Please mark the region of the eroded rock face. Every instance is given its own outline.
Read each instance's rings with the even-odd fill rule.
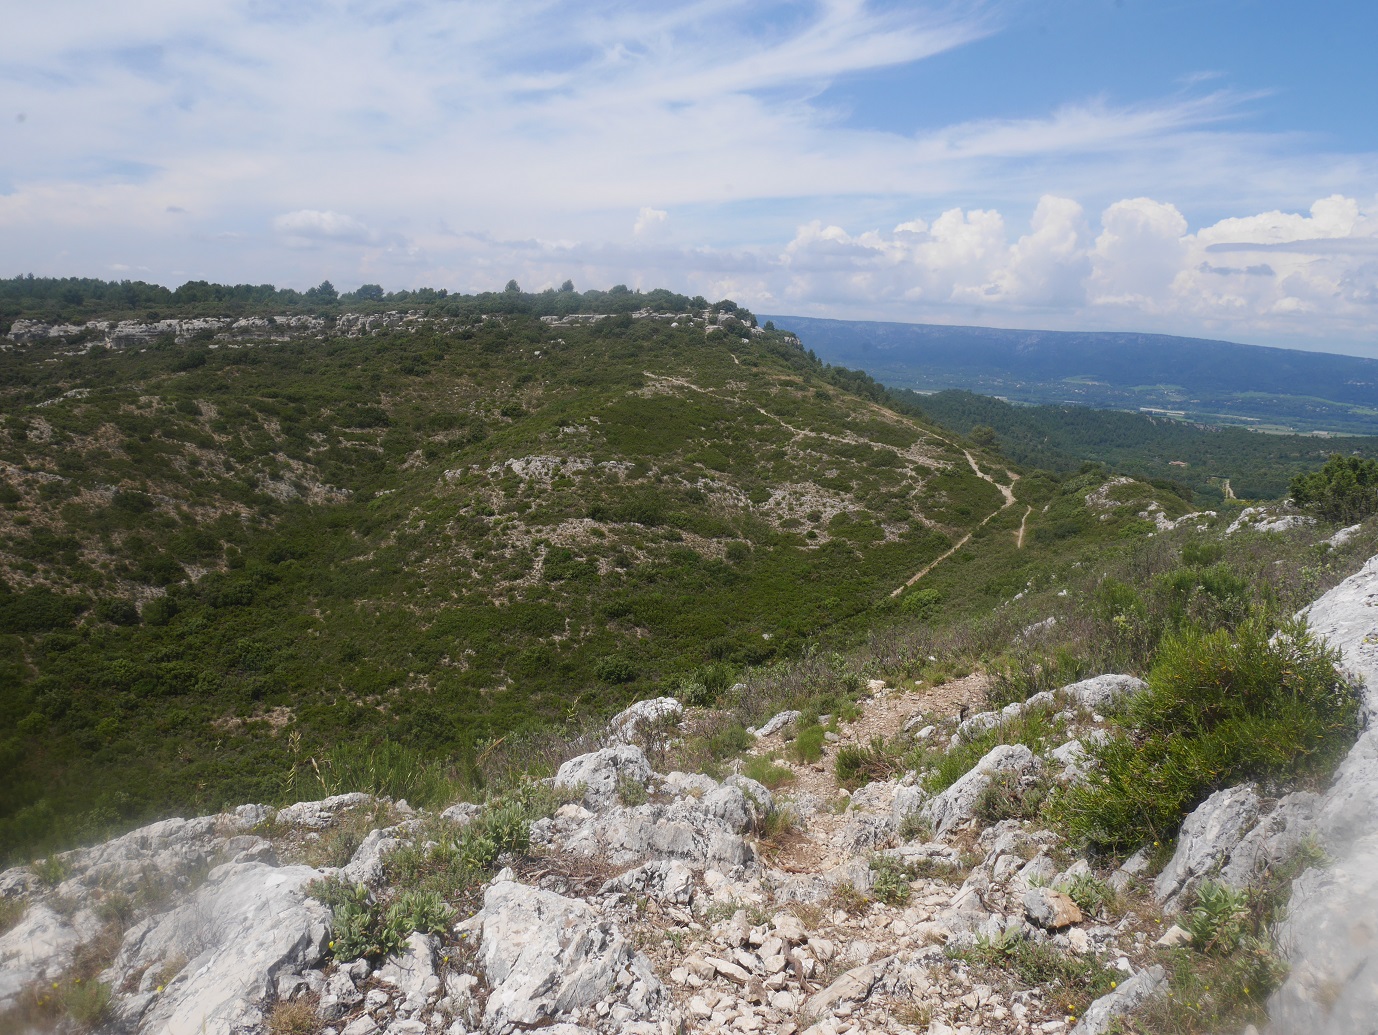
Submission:
[[[584,802],[589,808],[577,806],[561,808],[551,823],[533,827],[533,837],[578,854],[605,859],[613,865],[626,866],[645,859],[677,860],[694,865],[729,869],[750,865],[756,856],[745,836],[773,805],[772,793],[758,782],[736,775],[719,784],[707,777],[671,774],[659,784],[665,794],[678,794],[674,801],[655,801],[631,807],[619,806],[618,780],[633,779],[641,786],[652,783],[652,774],[639,749],[625,746],[583,755],[564,764],[556,775],[556,784],[585,787]]]
[[[587,808],[596,810],[615,805],[620,801],[619,785],[628,782],[644,788],[654,774],[641,748],[630,745],[619,745],[576,757],[567,761],[560,766],[554,779],[555,786],[573,790],[583,788],[582,802]]]
[[[1115,1018],[1130,1013],[1145,1001],[1163,990],[1167,984],[1163,967],[1155,965],[1144,970],[1121,984],[1117,989],[1098,999],[1088,1008],[1073,1030],[1072,1035],[1104,1035]]]
[[[496,883],[486,892],[483,908],[470,923],[480,931],[479,961],[493,989],[485,1009],[483,1028],[498,1035],[548,1024],[552,1021],[573,1022],[613,992],[618,992],[629,1019],[643,1020],[662,1008],[668,997],[648,965],[612,923],[600,919],[587,903],[509,881]]]
[[[1289,948],[1290,975],[1269,1002],[1270,1034],[1299,1035],[1323,1031],[1328,1035],[1368,1035],[1378,1014],[1378,847],[1378,729],[1371,728],[1362,735],[1338,770],[1334,783],[1315,804],[1316,832],[1334,864],[1308,870],[1294,882],[1288,915],[1278,930],[1278,944]],[[1358,573],[1341,583],[1302,612],[1313,629],[1341,652],[1343,664],[1359,688],[1365,721],[1372,727],[1378,712],[1378,560],[1375,556]]]
[[[330,910],[307,895],[305,887],[322,873],[306,866],[274,867],[257,863],[231,864],[213,869],[204,885],[173,911],[150,918],[130,929],[106,979],[120,988],[136,973],[179,969],[160,994],[137,997],[126,1020],[138,1022],[138,1031],[172,1035],[228,1035],[239,1027],[261,1021],[261,1005],[275,990],[280,976],[298,973],[321,962],[329,938]]]
[[[925,805],[921,813],[933,826],[936,832],[942,834],[971,819],[979,796],[997,773],[1007,773],[1019,778],[1038,769],[1038,761],[1029,748],[1023,745],[998,745],[987,753],[974,768]]]
[[[1229,859],[1230,854],[1254,826],[1259,816],[1260,802],[1254,785],[1247,784],[1214,793],[1193,811],[1182,824],[1177,848],[1172,859],[1155,881],[1155,896],[1169,913],[1181,908],[1184,897],[1205,878],[1217,874]]]
[[[36,903],[29,906],[18,924],[0,939],[0,1012],[13,1006],[25,989],[37,982],[52,981],[70,965],[73,953],[82,940],[78,932],[67,920],[45,904]]]
[[[609,721],[608,732],[609,739],[616,743],[629,744],[637,742],[640,738],[653,736],[678,722],[683,713],[683,707],[680,701],[672,696],[636,702]]]
[[[601,892],[619,892],[645,895],[659,902],[680,905],[690,905],[694,890],[694,871],[682,862],[658,860],[629,870],[605,883]]]
[[[1332,589],[1299,613],[1307,620],[1312,632],[1323,637],[1341,652],[1343,664],[1359,687],[1365,720],[1370,726],[1378,713],[1378,555],[1368,561],[1361,570]]]
[[[1330,867],[1310,869],[1294,882],[1283,944],[1291,945],[1289,978],[1269,1002],[1270,1030],[1278,1035],[1310,1035],[1321,1030],[1328,1035],[1366,1035],[1373,1031],[1378,997],[1378,929],[1378,833],[1357,841],[1345,855]]]

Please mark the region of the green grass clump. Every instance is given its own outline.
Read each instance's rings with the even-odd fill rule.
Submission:
[[[619,802],[626,807],[635,807],[646,803],[649,797],[646,787],[642,782],[628,775],[624,775],[618,778],[616,791]]]
[[[1048,780],[1034,780],[1027,783],[1019,776],[1005,772],[998,772],[993,774],[978,796],[974,806],[974,815],[984,823],[989,825],[1010,819],[1032,819],[1038,815],[1045,800],[1050,786]]]
[[[5,934],[19,923],[26,911],[27,903],[19,898],[0,898],[0,935]]]
[[[815,724],[800,729],[794,739],[789,745],[789,751],[792,758],[796,761],[802,763],[810,763],[818,761],[822,756],[825,739],[825,731],[823,727]]]
[[[1049,943],[1035,943],[1012,933],[993,938],[980,937],[974,947],[947,951],[949,956],[972,963],[1010,971],[1027,987],[1044,987],[1046,997],[1068,1015],[1079,1016],[1090,1002],[1112,990],[1123,973],[1112,967],[1108,967],[1093,955],[1082,955],[1064,951]]]
[[[84,980],[75,978],[61,983],[56,994],[60,1002],[63,1013],[76,1025],[78,1030],[92,1030],[108,1019],[110,1015],[113,995],[112,986],[97,980]]]
[[[1289,621],[1276,631],[1261,615],[1243,621],[1235,632],[1190,630],[1166,640],[1148,680],[1150,689],[1134,700],[1125,722],[1131,728],[1091,751],[1100,779],[1069,787],[1050,803],[1054,815],[1066,824],[1072,843],[1103,851],[1126,851],[1150,841],[1171,839],[1188,812],[1213,791],[1247,779],[1298,781],[1320,778],[1331,772],[1358,733],[1358,701],[1335,667],[1337,656],[1299,622]]]
[[[55,886],[62,883],[70,872],[66,862],[54,854],[29,864],[30,869],[38,879],[48,886]]]
[[[768,756],[752,756],[743,764],[742,775],[756,781],[772,791],[795,781],[795,775],[791,769],[778,763]]]

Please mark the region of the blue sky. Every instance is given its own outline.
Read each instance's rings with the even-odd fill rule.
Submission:
[[[1239,0],[965,0],[919,3],[538,0],[482,3],[459,0],[130,0],[124,5],[58,0],[10,9],[0,44],[0,270],[11,273],[251,282],[491,289],[514,277],[525,287],[665,286],[779,313],[1050,328],[1140,329],[1378,356],[1378,73],[1369,53],[1378,34],[1378,4]]]

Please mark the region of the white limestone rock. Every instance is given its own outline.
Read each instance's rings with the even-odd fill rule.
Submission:
[[[587,808],[596,811],[619,804],[619,784],[629,780],[643,787],[652,779],[653,773],[641,748],[630,745],[619,745],[571,758],[560,766],[554,779],[555,786],[572,790],[583,788],[582,802]]]
[[[757,738],[765,738],[781,732],[793,726],[803,714],[797,710],[787,710],[778,713],[765,723],[756,733]]]
[[[0,1013],[14,1006],[24,990],[37,982],[54,980],[71,965],[74,952],[81,940],[80,934],[69,921],[43,903],[31,903],[18,923],[0,938]]]
[[[1299,613],[1307,620],[1312,632],[1324,638],[1341,652],[1343,665],[1358,687],[1366,721],[1371,725],[1374,718],[1378,718],[1378,555],[1369,560],[1359,572],[1345,580]]]
[[[998,745],[985,755],[972,769],[924,806],[922,815],[931,822],[936,832],[941,834],[972,818],[977,799],[996,773],[1007,773],[1020,777],[1035,772],[1040,764],[1029,748],[1021,744],[1010,745]]]
[[[1116,989],[1094,1001],[1072,1030],[1072,1035],[1104,1035],[1115,1018],[1128,1014],[1155,995],[1164,990],[1166,983],[1165,971],[1161,966],[1155,965],[1145,969],[1119,985]]]
[[[655,735],[678,723],[683,713],[683,705],[674,696],[638,701],[616,715],[609,723],[609,739],[615,744],[632,744],[644,737]]]
[[[1060,693],[1072,703],[1093,712],[1104,712],[1122,704],[1148,687],[1144,681],[1133,676],[1121,674],[1104,674],[1074,683],[1062,688]]]
[[[657,860],[632,869],[606,882],[599,893],[619,892],[645,895],[662,903],[689,905],[692,900],[694,885],[694,874],[691,868],[678,860]]]
[[[669,998],[646,962],[610,921],[601,920],[587,903],[513,882],[499,882],[487,889],[483,908],[469,923],[481,930],[479,959],[492,990],[485,1007],[484,1030],[499,1035],[556,1022],[573,1022],[616,988],[619,1003],[627,1005],[636,1020],[646,1020],[665,1012]]]
[[[1337,549],[1346,545],[1357,537],[1361,533],[1363,525],[1355,524],[1341,529],[1324,541],[1324,545]]]
[[[1155,880],[1154,895],[1168,913],[1180,910],[1184,897],[1205,878],[1216,876],[1229,859],[1231,853],[1254,827],[1259,815],[1261,803],[1254,784],[1245,784],[1213,793],[1183,821],[1174,857]]]
[[[375,975],[379,981],[397,988],[402,997],[405,1009],[415,1012],[437,997],[442,983],[435,970],[434,947],[431,937],[414,931],[407,939],[405,947],[401,953],[389,957]]]
[[[342,814],[374,803],[375,799],[370,795],[359,792],[353,792],[334,796],[318,801],[300,802],[279,810],[275,817],[277,822],[284,825],[311,830],[323,830],[334,826]]]
[[[164,1035],[225,1035],[261,1021],[261,1004],[276,988],[279,977],[319,965],[326,948],[330,927],[329,909],[306,894],[306,886],[323,873],[305,866],[271,867],[258,863],[228,864],[213,869],[204,884],[172,911],[142,921],[128,931],[116,960],[103,979],[120,988],[129,974],[143,968],[145,973],[181,960],[187,961],[161,994],[149,1003],[139,1022],[139,1030]]]

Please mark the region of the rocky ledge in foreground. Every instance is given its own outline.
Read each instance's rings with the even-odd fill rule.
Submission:
[[[655,772],[639,742],[658,748],[681,715],[676,701],[642,702],[613,722],[608,747],[567,761],[554,779],[483,807],[462,803],[435,815],[355,793],[276,810],[252,805],[210,818],[166,820],[97,846],[0,874],[11,927],[0,939],[0,1022],[15,1031],[92,1028],[113,1033],[508,1033],[841,1032],[1099,1034],[1164,991],[1164,949],[1186,936],[1172,921],[1205,881],[1242,887],[1260,869],[1318,838],[1336,862],[1299,877],[1284,941],[1293,951],[1291,976],[1269,1003],[1276,1032],[1359,1031],[1378,1011],[1372,902],[1378,863],[1378,749],[1374,730],[1360,738],[1329,791],[1272,798],[1252,784],[1217,791],[1186,820],[1173,858],[1155,868],[1142,852],[1113,872],[1098,872],[1032,819],[990,821],[992,797],[1088,777],[1086,745],[1103,735],[1103,716],[1143,689],[1134,677],[1106,675],[957,723],[964,700],[950,689],[904,691],[873,682],[862,710],[816,764],[776,762],[793,779],[776,794],[747,777]],[[925,792],[912,772],[848,792],[835,781],[834,753],[881,735],[936,743],[1036,710],[1058,719],[1068,740],[1041,755],[1019,745],[997,745],[940,795]],[[1312,624],[1342,649],[1372,708],[1378,559],[1312,607]],[[1031,983],[990,962],[1023,954],[1040,962],[1049,978]],[[758,731],[757,754],[780,750],[792,722],[787,714]]]

